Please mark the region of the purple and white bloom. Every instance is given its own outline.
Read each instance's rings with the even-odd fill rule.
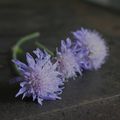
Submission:
[[[80,43],[87,48],[89,53],[87,58],[91,63],[92,68],[97,69],[98,69],[102,66],[101,65],[105,63],[105,59],[108,54],[108,49],[103,38],[95,31],[92,31],[87,29],[81,28],[82,29],[75,32],[73,32],[74,37],[78,40],[79,40]]]
[[[68,38],[65,40],[67,41],[61,40],[61,48],[58,50],[57,48],[56,51],[57,56],[56,56],[58,63],[58,71],[60,71],[63,75],[64,77],[68,79],[69,78],[73,77],[73,78],[77,76],[76,72],[77,73],[80,73],[81,75],[81,70],[78,63],[76,62],[76,58],[74,54],[73,45],[70,39]]]
[[[33,100],[37,99],[38,103],[42,105],[42,101],[45,100],[51,100],[62,99],[58,95],[62,93],[63,85],[64,85],[63,81],[64,81],[62,77],[61,73],[56,70],[57,66],[57,62],[53,64],[50,59],[51,57],[48,53],[44,51],[44,52],[39,49],[36,49],[36,50],[32,52],[37,56],[35,60],[28,52],[26,55],[26,57],[28,65],[27,65],[23,63],[18,60],[13,60],[13,61],[17,66],[18,69],[21,74],[21,78],[22,80],[20,83],[20,87],[21,87],[19,91],[16,95],[16,97],[22,94],[24,94],[23,95],[22,99],[27,96],[27,97],[32,96]]]

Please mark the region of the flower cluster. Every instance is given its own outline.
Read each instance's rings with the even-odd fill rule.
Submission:
[[[28,52],[26,55],[26,57],[28,65],[27,65],[23,63],[18,60],[14,60],[12,61],[16,64],[19,71],[21,75],[22,80],[20,83],[21,87],[19,91],[16,95],[16,97],[22,94],[23,94],[23,98],[26,96],[32,96],[33,98],[33,102],[36,98],[38,102],[38,103],[42,105],[42,101],[45,100],[51,100],[62,99],[58,96],[62,93],[64,82],[70,78],[76,79],[75,78],[78,74],[82,75],[82,71],[85,70],[91,70],[95,69],[96,70],[101,67],[101,66],[105,61],[106,57],[108,54],[108,48],[107,48],[104,40],[97,32],[86,29],[80,28],[82,29],[74,32],[73,33],[74,40],[73,41],[69,38],[68,38],[64,41],[63,39],[61,42],[61,47],[56,49],[56,56],[53,56],[52,60],[51,57],[45,50],[44,52],[39,49],[37,49],[33,52],[36,56],[35,60]]]

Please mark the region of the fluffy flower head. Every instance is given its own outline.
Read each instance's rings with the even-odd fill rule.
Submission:
[[[20,72],[22,77],[22,81],[20,83],[21,88],[20,89],[18,93],[17,92],[16,97],[22,94],[23,94],[23,99],[26,96],[32,96],[33,98],[33,102],[36,98],[38,102],[38,103],[42,105],[42,101],[45,100],[52,100],[61,99],[58,95],[62,93],[62,89],[61,86],[63,85],[63,81],[61,75],[62,74],[57,71],[56,72],[57,63],[53,64],[51,61],[50,57],[52,57],[49,54],[44,51],[44,52],[39,49],[35,49],[37,50],[33,51],[37,58],[35,59],[28,53],[27,52],[26,57],[28,65],[25,64],[17,60],[13,60],[13,61],[17,66],[17,67]]]
[[[95,31],[89,31],[91,30],[80,28],[82,29],[75,32],[73,32],[73,34],[77,40],[85,46],[87,46],[85,47],[89,50],[89,54],[88,57],[91,62],[92,68],[97,69],[101,67],[101,66],[105,61],[105,59],[108,54],[108,48],[106,46],[104,39]]]
[[[58,70],[62,73],[65,78],[69,78],[74,77],[76,76],[76,72],[81,73],[80,67],[79,66],[77,62],[76,63],[76,58],[74,54],[73,48],[73,44],[72,44],[70,39],[68,38],[67,37],[66,41],[63,41],[62,39],[61,43],[61,47],[59,51],[58,50],[57,48],[57,56],[58,66]]]

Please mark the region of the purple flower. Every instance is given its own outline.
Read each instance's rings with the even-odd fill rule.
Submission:
[[[74,77],[72,78],[76,77],[76,72],[80,73],[81,75],[81,70],[78,63],[77,64],[76,58],[74,54],[74,49],[72,48],[74,48],[73,44],[69,38],[67,38],[66,41],[63,41],[62,39],[61,43],[61,47],[58,51],[58,48],[56,51],[57,55],[56,59],[57,57],[58,65],[58,71],[60,71],[63,75],[65,78],[69,78]]]
[[[17,67],[20,72],[22,77],[22,81],[20,83],[21,88],[20,89],[18,93],[17,92],[16,97],[22,94],[24,94],[23,95],[22,99],[27,96],[32,96],[33,100],[37,99],[38,103],[42,105],[42,101],[45,100],[52,100],[61,99],[58,95],[62,93],[62,86],[64,85],[63,82],[63,78],[61,77],[61,73],[56,70],[57,66],[57,63],[52,63],[50,58],[52,57],[47,53],[44,51],[43,53],[40,49],[36,49],[36,50],[32,52],[37,56],[35,60],[28,52],[26,55],[26,57],[28,65],[25,64],[17,60],[13,60],[13,61],[17,66]]]
[[[84,48],[86,52],[87,52],[83,58],[85,61],[83,62],[87,61],[86,67],[83,68],[88,69],[92,69],[92,68],[96,69],[100,68],[103,63],[105,63],[105,59],[108,54],[108,48],[106,46],[104,39],[95,31],[89,31],[91,30],[80,28],[82,29],[75,32],[73,32],[73,34],[76,40],[79,41],[77,45],[80,44],[81,44],[81,47],[80,47],[84,52]],[[80,55],[81,57],[81,54],[77,54],[78,56]],[[78,58],[79,60],[79,57]],[[80,60],[81,62],[81,59]]]

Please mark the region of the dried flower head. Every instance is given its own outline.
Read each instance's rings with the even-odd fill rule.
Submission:
[[[58,95],[62,93],[62,87],[60,86],[63,86],[63,78],[61,76],[61,72],[60,74],[57,70],[56,72],[57,63],[52,63],[50,58],[51,56],[47,53],[44,51],[43,53],[40,49],[36,49],[36,50],[32,52],[38,57],[34,60],[34,58],[28,53],[27,52],[26,57],[28,65],[25,64],[17,60],[13,60],[13,61],[17,66],[17,67],[20,72],[22,77],[22,81],[20,83],[21,88],[20,89],[18,93],[17,92],[16,97],[22,94],[23,94],[23,99],[26,96],[32,96],[33,98],[33,102],[36,98],[38,102],[38,103],[42,105],[42,101],[45,100],[52,100],[61,99]]]
[[[108,54],[108,48],[106,46],[104,39],[95,31],[89,31],[91,30],[80,28],[82,29],[75,32],[73,32],[74,37],[78,40],[79,40],[79,41],[82,45],[83,46],[84,46],[88,49],[89,53],[87,59],[91,61],[88,63],[91,63],[92,68],[97,69],[101,67],[101,66],[105,61],[105,59]]]

